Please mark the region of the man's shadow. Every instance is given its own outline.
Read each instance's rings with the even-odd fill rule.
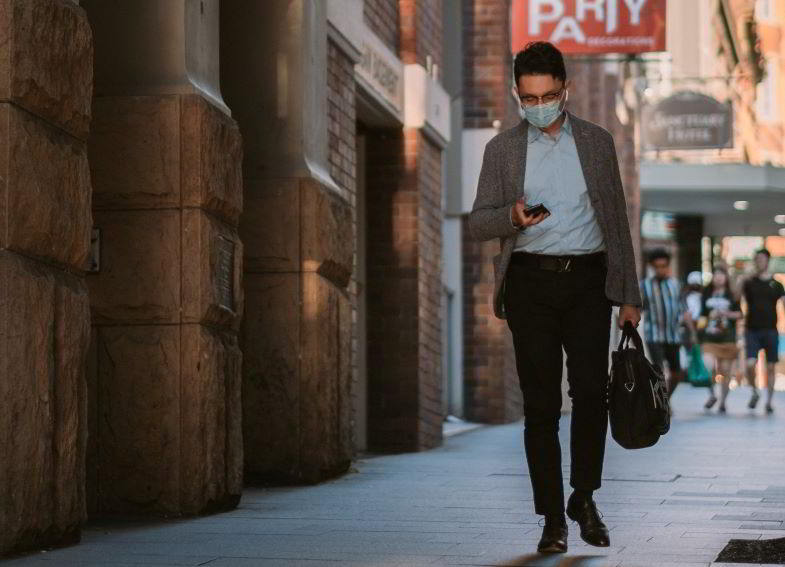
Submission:
[[[515,559],[499,563],[497,567],[597,567],[601,565],[608,565],[607,556],[597,555],[581,555],[569,556],[559,555],[529,554],[518,557]]]

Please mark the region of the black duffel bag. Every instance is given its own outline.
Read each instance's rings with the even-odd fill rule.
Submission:
[[[670,429],[670,414],[667,387],[662,369],[645,358],[640,336],[629,320],[624,326],[618,349],[612,353],[612,361],[608,395],[610,424],[612,436],[622,447],[629,449],[645,448],[653,445]],[[629,347],[632,340],[634,348]]]

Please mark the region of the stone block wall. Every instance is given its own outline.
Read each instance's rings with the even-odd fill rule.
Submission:
[[[311,483],[344,472],[351,461],[350,397],[352,304],[347,291],[351,274],[353,253],[352,214],[349,204],[343,198],[313,179],[257,180],[248,188],[245,213],[250,221],[243,225],[246,259],[245,281],[247,302],[243,331],[245,341],[243,390],[242,394],[245,446],[255,448],[245,454],[245,472],[249,482]]]
[[[245,312],[241,335],[243,353],[242,394],[246,481],[252,484],[317,482],[347,471],[352,458],[350,384],[352,368],[352,323],[353,311],[351,281],[354,252],[353,171],[354,85],[346,80],[352,69],[328,39],[327,3],[302,0],[221,2],[221,92],[238,121],[244,140],[244,209],[239,228],[244,245]]]
[[[88,448],[88,500],[91,513],[135,513],[159,515],[195,514],[231,507],[238,502],[242,487],[242,445],[240,388],[241,355],[237,338],[243,306],[242,264],[243,248],[236,229],[242,209],[241,140],[235,121],[198,94],[149,96],[96,96],[93,107],[94,119],[90,140],[90,164],[93,178],[95,227],[100,231],[99,270],[88,277],[93,321],[93,337],[89,377],[90,440]]]
[[[91,195],[86,142],[89,127],[92,84],[92,46],[90,29],[83,11],[69,0],[1,0],[0,5],[0,204],[0,338],[0,468],[0,554],[43,546],[76,542],[85,517],[84,462],[87,431],[85,365],[90,337],[89,304],[84,275],[90,241]]]

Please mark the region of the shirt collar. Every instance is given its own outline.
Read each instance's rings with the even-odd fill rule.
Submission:
[[[528,123],[528,128],[527,135],[529,144],[535,141],[543,135],[543,131],[536,127]],[[564,111],[564,120],[559,132],[559,138],[562,132],[566,132],[569,136],[573,136],[573,132],[569,114],[568,112]]]

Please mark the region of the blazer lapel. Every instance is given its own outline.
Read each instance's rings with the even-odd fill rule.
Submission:
[[[595,174],[596,170],[593,163],[595,152],[592,146],[589,133],[583,127],[583,123],[571,113],[568,113],[570,117],[575,143],[588,193],[591,201],[595,206],[599,198],[599,192],[598,181]]]
[[[524,184],[526,161],[528,142],[528,121],[524,119],[516,127],[516,132],[513,138],[514,141],[512,155],[512,159],[511,178],[508,180],[509,186],[514,188],[514,196],[517,200],[524,192]]]

